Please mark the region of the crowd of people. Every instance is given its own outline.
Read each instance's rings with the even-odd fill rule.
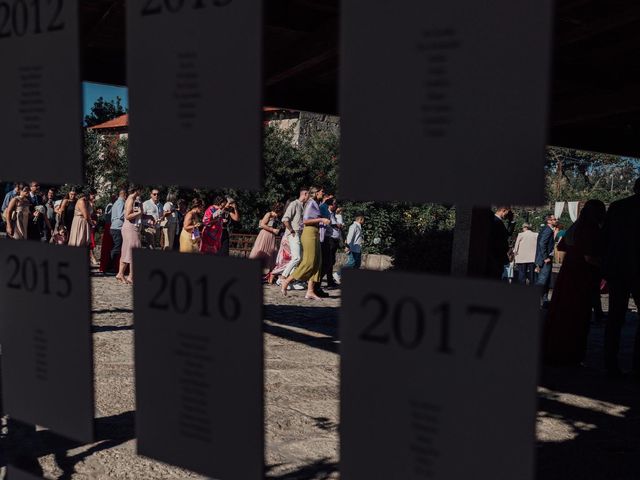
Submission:
[[[604,351],[606,371],[612,376],[622,376],[619,360],[621,330],[628,310],[630,296],[640,306],[640,182],[640,178],[635,182],[633,195],[610,204],[608,209],[602,201],[594,199],[585,202],[576,221],[565,231],[553,214],[546,215],[538,233],[534,232],[530,224],[525,224],[512,245],[511,240],[515,224],[511,207],[500,207],[495,211],[490,231],[489,249],[486,275],[499,279],[512,279],[520,283],[538,286],[541,290],[541,305],[546,312],[543,353],[546,363],[556,365],[581,365],[585,360],[592,317],[595,313],[595,321],[605,321],[605,340]],[[633,360],[633,375],[640,380],[640,326],[636,333]],[[601,293],[609,293],[608,316],[602,312]],[[554,263],[560,267],[549,299]]]
[[[499,206],[491,216],[485,276],[538,286],[541,290],[541,305],[547,312],[544,337],[544,357],[548,363],[563,365],[578,365],[585,359],[592,312],[598,321],[605,319],[605,368],[613,375],[621,374],[618,359],[621,331],[631,294],[640,305],[640,178],[634,185],[634,195],[606,206],[599,199],[585,202],[576,222],[565,231],[553,214],[546,215],[538,233],[526,222],[513,242],[514,214],[509,206]],[[104,210],[96,206],[96,191],[70,189],[61,199],[53,187],[41,192],[39,182],[15,183],[3,198],[2,223],[9,239],[30,240],[87,248],[90,264],[124,284],[134,283],[133,248],[146,248],[226,256],[230,254],[230,224],[240,221],[240,211],[233,197],[218,196],[207,206],[198,195],[189,203],[169,193],[162,203],[159,189],[152,189],[148,199],[141,199],[142,188],[134,185],[111,197]],[[259,233],[248,257],[262,261],[266,281],[275,281],[285,297],[290,289],[306,290],[305,299],[318,300],[329,295],[321,288],[321,281],[326,280],[326,289],[339,288],[340,274],[334,271],[338,249],[343,248],[348,258],[343,268],[359,268],[361,263],[364,215],[357,215],[347,231],[337,200],[320,187],[300,188],[297,198],[285,204],[278,202],[258,220]],[[640,377],[640,327],[637,332],[633,368]],[[99,261],[95,256],[96,229],[103,226]],[[600,297],[603,292],[609,292],[608,317],[603,314]],[[549,298],[554,265],[561,264]]]
[[[162,203],[159,189],[151,189],[150,198],[142,200],[142,187],[134,185],[112,196],[103,210],[96,207],[96,191],[70,189],[61,199],[54,188],[48,188],[46,194],[41,193],[39,183],[34,181],[29,184],[17,183],[6,193],[2,207],[2,219],[8,237],[17,240],[33,240],[87,248],[91,265],[107,275],[113,275],[120,283],[133,284],[133,248],[145,248],[226,256],[230,254],[230,224],[240,221],[240,210],[232,197],[218,196],[207,206],[197,195],[190,204],[170,193]],[[298,197],[287,204],[277,202],[258,222],[259,233],[248,257],[262,261],[267,281],[275,280],[285,296],[290,289],[306,290],[305,298],[316,300],[329,295],[319,285],[325,277],[328,289],[338,288],[340,276],[334,269],[338,249],[343,246],[348,257],[344,268],[360,268],[363,241],[362,226],[365,216],[357,215],[345,238],[343,217],[334,197],[319,187],[300,188]],[[99,262],[93,253],[96,248],[96,232],[99,227],[102,232]]]
[[[268,278],[277,277],[276,283],[285,297],[290,289],[306,289],[305,298],[313,300],[319,300],[329,295],[321,288],[321,281],[326,278],[326,289],[339,288],[340,273],[334,271],[337,251],[343,245],[348,258],[343,268],[360,268],[363,241],[362,228],[364,221],[364,215],[356,215],[354,222],[349,228],[345,240],[344,235],[345,226],[341,211],[333,195],[326,194],[321,187],[300,188],[299,197],[286,205],[277,202],[271,210],[265,214],[259,223],[260,232],[248,258],[261,259]],[[278,248],[276,239],[283,232]]]
[[[92,189],[82,193],[72,189],[62,199],[58,199],[54,188],[47,189],[46,193],[41,193],[39,182],[33,181],[29,183],[16,183],[10,191],[5,194],[2,206],[2,223],[9,238],[20,240],[26,240],[45,241],[73,246],[87,246],[91,263],[96,267],[98,263],[94,255],[95,243],[95,228],[98,223],[98,217],[103,213],[95,207],[96,191]]]

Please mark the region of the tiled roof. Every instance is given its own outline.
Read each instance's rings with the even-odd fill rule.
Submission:
[[[124,114],[101,124],[96,125],[89,128],[92,129],[98,130],[105,129],[109,129],[126,128],[128,125],[128,114]]]
[[[123,115],[115,118],[103,123],[93,126],[88,129],[92,130],[104,130],[111,129],[128,128],[128,114]],[[292,111],[284,108],[270,107],[263,107],[263,113],[269,113],[281,111]]]

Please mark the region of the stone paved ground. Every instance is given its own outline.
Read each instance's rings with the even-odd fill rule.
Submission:
[[[338,372],[337,311],[339,304],[339,292],[332,292],[333,298],[320,302],[304,300],[300,292],[283,299],[275,287],[265,287],[266,464],[268,477],[276,479],[338,479]],[[600,370],[603,325],[598,325],[593,328],[592,351],[587,368],[545,370],[539,392],[538,439],[538,478],[548,480],[586,479],[637,480],[640,476],[640,388],[629,380],[606,380]],[[96,364],[97,442],[90,445],[76,445],[41,429],[28,443],[28,450],[38,458],[48,478],[67,479],[188,479],[203,478],[192,473],[135,456],[134,419],[133,328],[131,288],[117,283],[113,278],[93,277],[94,296],[93,314]],[[625,362],[629,362],[629,350],[634,322],[625,329]]]
[[[317,302],[303,299],[303,292],[293,292],[284,299],[276,286],[265,286],[265,352],[266,454],[267,476],[280,479],[309,478],[337,478],[338,365],[336,329],[339,292],[331,292],[332,298]],[[120,284],[114,278],[93,277],[93,313],[96,379],[96,420],[98,442],[90,445],[77,445],[60,438],[45,430],[38,431],[35,438],[29,437],[29,449],[39,460],[48,478],[69,479],[188,479],[205,478],[189,472],[136,456],[135,451],[134,414],[133,321],[131,288]]]

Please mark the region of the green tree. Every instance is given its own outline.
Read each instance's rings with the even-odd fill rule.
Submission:
[[[301,148],[293,144],[293,131],[267,125],[264,132],[263,149],[264,177],[262,190],[257,192],[230,190],[205,192],[209,198],[218,193],[232,196],[237,200],[242,212],[242,221],[238,229],[250,233],[257,233],[258,220],[277,202],[285,203],[296,198],[301,186],[321,185],[328,192],[335,192],[337,183],[337,171],[339,138],[333,134],[321,132],[312,137]]]
[[[300,149],[299,156],[301,166],[305,171],[307,175],[307,183],[310,185],[322,186],[326,192],[334,194],[337,190],[339,158],[340,142],[338,136],[330,132],[319,131],[314,135],[307,139]]]
[[[549,202],[570,200],[583,201],[593,198],[597,198],[607,203],[629,195],[634,182],[640,172],[637,160],[606,154],[554,147],[548,147],[547,152],[547,162],[545,167],[546,177],[546,189]]]
[[[114,100],[107,101],[103,97],[99,97],[91,108],[90,114],[85,115],[85,126],[88,127],[94,126],[105,122],[127,113],[127,111],[122,104],[122,100],[119,96]]]
[[[102,135],[98,134],[91,130],[85,130],[84,141],[84,163],[85,187],[98,190],[98,200],[101,201],[128,183],[128,139]]]

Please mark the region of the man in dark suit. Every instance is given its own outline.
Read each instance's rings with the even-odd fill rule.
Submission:
[[[604,229],[605,254],[604,259],[604,274],[608,284],[609,292],[609,315],[605,330],[605,366],[608,373],[615,376],[621,373],[618,363],[618,355],[620,344],[620,336],[628,308],[629,296],[633,295],[636,305],[640,305],[640,178],[634,184],[634,195],[612,203],[607,213]],[[640,327],[636,333],[633,361],[634,374],[640,379]]]
[[[509,240],[513,232],[515,224],[513,221],[513,213],[510,206],[499,206],[491,218],[491,225],[489,235],[488,256],[486,266],[486,276],[497,279],[501,279],[503,274],[505,265],[509,264]]]
[[[42,207],[44,203],[40,193],[40,186],[38,182],[32,181],[30,184],[30,191],[28,199],[29,199],[30,205],[31,218],[28,225],[28,233],[27,238],[30,240],[41,241],[43,235],[45,230],[45,217],[47,216],[42,214]]]
[[[32,181],[30,184],[30,192],[28,197],[32,207],[38,206],[44,204],[40,191],[40,186],[38,182]]]
[[[537,245],[535,259],[536,271],[539,273],[535,284],[542,287],[542,294],[541,303],[545,307],[549,300],[548,297],[552,272],[555,242],[554,235],[554,228],[557,223],[556,217],[552,214],[545,215],[545,225],[538,235]]]

